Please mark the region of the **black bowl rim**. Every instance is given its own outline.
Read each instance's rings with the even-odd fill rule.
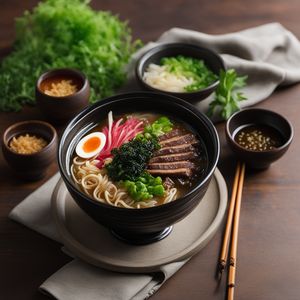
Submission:
[[[72,100],[74,96],[77,96],[81,94],[87,87],[89,83],[87,78],[84,73],[77,69],[73,68],[55,68],[47,71],[42,74],[41,74],[36,83],[36,88],[38,92],[47,97],[50,99],[57,100],[63,99],[64,100]],[[79,90],[72,94],[65,96],[60,96],[58,97],[45,94],[40,88],[40,85],[46,78],[51,77],[51,73],[56,73],[54,72],[59,72],[63,73],[66,72],[73,73],[78,79],[79,77],[82,82],[82,86]]]
[[[227,120],[226,125],[226,131],[227,135],[230,139],[231,142],[242,151],[253,154],[262,153],[276,153],[284,149],[290,145],[293,139],[294,135],[294,130],[292,125],[290,121],[286,118],[280,114],[271,110],[260,108],[246,108],[236,112]],[[234,139],[229,129],[230,123],[236,116],[246,111],[253,111],[253,113],[259,111],[266,114],[271,114],[277,118],[278,118],[286,122],[290,129],[291,134],[290,135],[288,139],[284,144],[279,147],[270,150],[262,151],[258,151],[247,149],[246,149],[238,144]]]
[[[151,90],[158,92],[168,93],[174,96],[179,97],[185,95],[198,95],[199,93],[203,93],[208,92],[212,89],[218,86],[219,82],[219,79],[214,82],[210,85],[204,88],[197,91],[191,92],[174,92],[162,90],[156,88],[151,86],[144,81],[142,72],[142,68],[146,60],[155,54],[160,52],[168,48],[191,48],[195,49],[209,52],[214,55],[215,59],[218,60],[223,70],[226,70],[224,61],[220,55],[216,52],[208,48],[192,44],[184,43],[162,43],[156,46],[155,46],[144,53],[138,60],[136,64],[135,73],[140,82],[141,82]]]
[[[7,128],[3,134],[2,139],[3,146],[11,153],[17,156],[24,157],[24,158],[28,157],[32,157],[40,155],[44,155],[46,151],[48,151],[50,147],[54,144],[56,139],[57,139],[57,133],[54,127],[49,123],[44,121],[38,120],[25,120],[27,121],[23,121],[15,123],[11,125]],[[7,135],[9,131],[23,124],[35,124],[38,126],[44,126],[44,128],[49,128],[52,133],[52,137],[48,144],[43,148],[39,151],[29,154],[18,153],[11,150],[7,143],[9,142],[6,138]]]
[[[62,166],[62,158],[60,153],[62,148],[68,131],[72,130],[72,128],[84,115],[88,114],[97,109],[99,105],[105,105],[113,101],[118,99],[134,97],[155,96],[171,98],[177,102],[180,105],[186,106],[189,110],[196,115],[201,117],[204,122],[213,132],[216,143],[216,151],[215,160],[210,170],[204,179],[185,195],[173,201],[162,205],[146,208],[147,211],[155,211],[163,207],[173,206],[175,202],[176,203],[184,201],[188,196],[192,194],[206,184],[206,183],[211,177],[214,172],[218,162],[220,154],[220,143],[218,134],[216,128],[207,116],[198,110],[191,104],[186,101],[176,97],[162,93],[146,92],[134,92],[118,94],[111,97],[106,98],[97,102],[84,110],[72,119],[64,130],[60,140],[59,145],[57,152],[57,157],[59,169],[61,175],[64,181],[67,182],[68,187],[72,189],[74,192],[78,193],[86,200],[98,206],[112,209],[118,211],[132,211],[136,213],[141,212],[146,210],[144,209],[132,209],[114,206],[97,201],[89,197],[78,189],[74,184],[71,179],[65,171]]]

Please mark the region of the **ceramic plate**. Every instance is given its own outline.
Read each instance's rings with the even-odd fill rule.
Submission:
[[[122,242],[114,237],[109,230],[95,222],[82,210],[79,207],[69,194],[62,180],[59,181],[53,193],[52,200],[52,209],[55,221],[64,244],[74,255],[91,264],[110,270],[121,272],[132,272],[136,273],[151,272],[157,271],[161,266],[176,261],[181,261],[191,256],[203,248],[215,234],[221,223],[226,210],[227,200],[227,190],[225,182],[220,172],[216,170],[208,189],[203,199],[190,215],[181,221],[174,225],[173,230],[169,236],[158,242],[151,244],[140,246],[130,245]]]

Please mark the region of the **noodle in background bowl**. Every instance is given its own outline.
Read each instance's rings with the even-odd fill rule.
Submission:
[[[218,136],[215,128],[208,118],[187,102],[175,97],[160,93],[146,92],[136,92],[138,93],[123,94],[108,98],[97,103],[83,111],[71,121],[65,130],[61,139],[58,152],[58,160],[60,172],[69,192],[79,206],[94,220],[112,230],[116,236],[127,242],[137,244],[147,244],[162,239],[170,233],[172,225],[187,216],[199,203],[203,197],[207,189],[218,161],[220,148]],[[168,115],[184,122],[199,134],[207,150],[208,156],[208,166],[200,180],[189,192],[182,197],[169,203],[154,207],[142,209],[130,209],[112,206],[96,201],[85,194],[77,187],[72,178],[70,168],[74,150],[79,140],[94,127],[107,118],[108,111],[112,111],[116,115],[125,113],[146,112],[151,112]]]
[[[225,70],[225,65],[220,55],[210,49],[191,44],[179,43],[168,43],[166,44],[161,44],[147,51],[137,62],[135,72],[137,80],[141,87],[146,90],[165,93],[171,96],[178,97],[192,103],[204,100],[215,91],[219,83],[219,79],[205,88],[192,92],[173,92],[159,89],[151,86],[144,79],[144,74],[150,64],[155,64],[160,65],[161,58],[170,57],[174,57],[180,55],[197,59],[202,60],[211,71],[219,76],[220,70]]]

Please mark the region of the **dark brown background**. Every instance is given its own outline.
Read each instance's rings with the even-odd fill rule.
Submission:
[[[239,242],[236,299],[287,300],[300,299],[300,189],[299,156],[300,142],[298,136],[300,125],[300,85],[280,90],[258,106],[268,108],[283,114],[292,122],[295,128],[295,139],[288,153],[268,170],[256,175],[247,174],[242,205]],[[172,0],[96,1],[92,3],[93,8],[110,10],[120,15],[121,19],[128,19],[133,30],[134,37],[140,38],[144,41],[155,40],[163,31],[175,26],[216,34],[234,31],[261,24],[276,21],[281,23],[300,37],[299,15],[300,5],[298,0],[249,1],[235,0]],[[38,287],[44,280],[70,260],[60,249],[60,245],[11,221],[7,217],[10,210],[32,191],[43,183],[46,179],[30,184],[19,181],[15,178],[0,155],[0,299],[48,299],[37,291]],[[157,292],[152,299],[224,299],[225,291],[225,276],[219,286],[214,277],[214,273],[221,241],[222,229],[206,248],[194,257]],[[0,49],[10,46],[14,39],[14,18],[35,5],[37,1],[0,0]],[[224,125],[217,126],[221,138],[222,148],[222,155],[219,166],[230,188],[234,171],[234,159],[227,149],[224,137]],[[35,108],[28,108],[19,113],[0,113],[0,134],[9,125],[17,121],[34,118],[43,119]],[[56,165],[52,165],[48,174],[48,178],[57,171]]]

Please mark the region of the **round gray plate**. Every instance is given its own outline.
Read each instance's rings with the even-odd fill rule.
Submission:
[[[214,235],[221,223],[226,210],[227,200],[227,189],[225,181],[220,172],[216,170],[208,189],[203,199],[193,212],[180,222],[174,225],[173,230],[169,236],[158,242],[149,245],[139,246],[125,244],[114,237],[109,230],[95,222],[77,205],[68,192],[62,180],[59,181],[53,193],[52,200],[52,212],[64,245],[76,256],[89,263],[110,270],[121,272],[130,272],[139,273],[156,271],[163,265],[176,261],[181,261],[193,255],[205,246]]]

